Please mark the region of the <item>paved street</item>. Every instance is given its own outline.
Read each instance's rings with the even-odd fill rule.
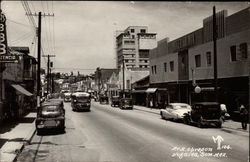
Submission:
[[[135,162],[139,161],[144,162],[190,161],[220,161],[243,162],[248,160],[248,140],[249,136],[247,132],[239,134],[236,134],[216,128],[205,128],[201,129],[196,127],[175,122],[162,120],[159,115],[152,113],[135,110],[121,110],[118,108],[114,108],[109,105],[102,105],[92,101],[91,112],[73,112],[69,103],[65,103],[66,115],[66,133],[50,133],[43,135],[35,135],[30,145],[26,145],[16,161],[95,161],[114,161]],[[221,146],[222,149],[217,149],[218,141],[213,142],[213,138],[222,137]]]

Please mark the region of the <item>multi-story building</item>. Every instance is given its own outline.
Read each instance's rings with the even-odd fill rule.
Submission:
[[[3,94],[3,99],[5,103],[3,113],[6,118],[6,114],[9,118],[14,112],[15,116],[12,117],[17,117],[21,116],[26,113],[29,109],[34,108],[36,101],[35,102],[36,84],[36,62],[35,58],[29,55],[29,48],[27,47],[10,47],[9,50],[9,54],[16,55],[17,55],[19,59],[17,62],[13,63],[7,63],[5,64],[6,68],[3,72],[3,88],[1,89]]]
[[[128,28],[116,36],[116,51],[117,49],[116,56],[116,64],[118,69],[122,68],[123,60],[127,69],[136,68],[148,69],[149,65],[149,50],[156,47],[156,33],[148,33],[148,27],[144,26],[129,26]]]
[[[203,27],[186,35],[185,35],[170,42],[168,38],[158,42],[158,47],[150,51],[150,87],[163,87],[167,88],[168,97],[167,98],[168,102],[183,102],[190,103],[197,101],[215,101],[214,81],[214,75],[213,28],[213,20],[211,16],[203,20]],[[243,104],[248,107],[249,103],[249,65],[250,27],[250,19],[250,7],[228,16],[226,10],[216,13],[217,29],[217,65],[218,97],[218,101],[226,104],[229,111],[230,112],[236,111],[240,104]],[[194,93],[194,87],[198,85],[201,89],[201,93]]]
[[[113,73],[117,73],[119,71],[118,69],[114,69],[100,68],[98,67],[95,72],[95,79],[94,77],[95,83],[95,87],[93,89],[99,94],[104,94],[108,95],[109,91],[108,86],[110,78],[111,77]]]

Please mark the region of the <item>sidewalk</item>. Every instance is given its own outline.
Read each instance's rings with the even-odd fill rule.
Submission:
[[[36,113],[31,112],[23,118],[18,121],[15,123],[10,123],[9,125],[5,124],[1,127],[0,132],[0,162],[10,162],[14,161],[17,156],[22,150],[25,144],[30,142],[32,138],[35,133],[35,123]]]
[[[231,132],[233,131],[237,132],[241,132],[249,134],[249,125],[248,123],[247,130],[243,130],[241,126],[241,124],[242,123],[231,120],[227,120],[222,124],[222,128],[221,129],[227,132]],[[142,106],[134,105],[134,109],[141,111],[148,112],[148,113],[152,113],[160,115],[160,109],[154,108],[149,108]]]

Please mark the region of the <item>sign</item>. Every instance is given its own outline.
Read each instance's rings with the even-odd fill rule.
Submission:
[[[4,14],[1,13],[0,16],[0,55],[4,55],[7,54],[7,39],[6,30],[6,26],[5,21],[6,23],[6,18]]]
[[[6,63],[18,63],[19,58],[18,55],[0,55],[0,62],[3,63],[1,62]]]

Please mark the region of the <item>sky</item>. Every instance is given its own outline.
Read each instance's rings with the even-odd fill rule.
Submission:
[[[216,7],[216,11],[227,10],[229,15],[246,8],[250,6],[249,2],[190,2],[144,1],[26,1],[26,3],[19,1],[2,1],[1,7],[7,19],[7,38],[9,46],[30,46],[30,55],[37,57],[37,39],[35,35],[34,28],[30,22],[25,9],[28,5],[31,13],[37,13],[40,11],[47,14],[54,14],[54,16],[48,16],[42,17],[42,54],[47,55],[56,55],[50,59],[53,61],[53,72],[72,72],[77,73],[78,70],[81,74],[89,74],[94,72],[97,67],[106,68],[115,68],[115,30],[124,30],[129,26],[148,26],[149,33],[157,33],[157,41],[168,37],[170,41],[185,35],[202,27],[202,22],[204,18],[212,15],[214,4]],[[47,59],[43,56],[42,61],[42,67],[46,67],[46,63]],[[38,17],[33,15],[36,26]]]

